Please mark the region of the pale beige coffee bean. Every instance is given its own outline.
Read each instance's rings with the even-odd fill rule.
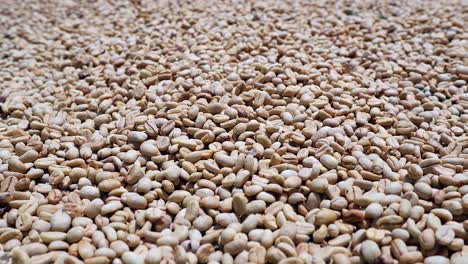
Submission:
[[[118,256],[122,256],[122,254],[129,251],[129,247],[128,246],[125,242],[118,240],[111,243],[110,242],[110,247],[117,255]]]
[[[27,170],[27,168],[25,164],[17,158],[10,158],[8,161],[8,166],[9,170],[16,172],[23,173],[25,173]]]
[[[423,169],[422,171],[421,167],[416,164],[410,164],[407,169],[408,171],[408,176],[412,178],[414,180],[419,180],[423,175]]]
[[[411,252],[407,252],[401,255],[400,259],[399,259],[401,263],[407,263],[407,264],[420,262],[423,260],[423,256],[421,252],[417,251],[413,251]]]
[[[381,251],[378,245],[378,244],[373,241],[369,240],[367,240],[361,243],[361,249],[360,253],[363,259],[368,262],[371,263],[377,260],[377,258],[381,255]]]
[[[314,179],[311,184],[311,190],[318,193],[322,193],[326,191],[329,183],[328,183],[327,179],[323,178],[316,178],[318,179]]]
[[[123,262],[123,263],[128,264],[143,264],[144,262],[144,260],[143,256],[140,255],[133,252],[125,252],[122,256],[121,258]]]
[[[367,206],[365,212],[365,216],[368,218],[377,219],[381,216],[383,212],[383,208],[380,204],[376,203],[371,203],[371,204]]]
[[[66,232],[70,228],[71,222],[71,217],[65,212],[61,210],[59,210],[51,216],[50,221],[51,227],[51,231],[55,231]]]
[[[37,243],[32,243],[24,245],[18,248],[20,249],[29,255],[30,257],[33,256],[44,254],[47,252],[47,246],[41,243],[39,243],[35,242]]]
[[[328,154],[326,154],[320,157],[320,161],[322,164],[324,166],[329,169],[333,169],[337,167],[338,165],[338,160],[334,157]]]
[[[431,229],[425,229],[421,234],[419,238],[419,242],[422,249],[427,251],[433,249],[436,243],[436,239],[434,231]]]
[[[65,251],[69,249],[69,244],[63,241],[52,241],[48,246],[48,250],[51,251]]]
[[[66,241],[70,243],[74,243],[79,241],[83,238],[84,234],[84,228],[80,226],[76,226],[78,227],[74,227],[69,230],[68,231],[66,235]]]
[[[107,264],[111,262],[111,261],[108,257],[102,256],[97,256],[99,257],[94,257],[86,259],[84,262],[86,264]]]
[[[448,226],[444,225],[437,229],[435,233],[435,237],[437,241],[440,245],[446,246],[450,244],[453,240],[455,236],[455,234],[452,228]]]
[[[100,193],[99,189],[93,186],[84,186],[80,191],[80,196],[83,198],[92,200],[100,197]]]
[[[442,256],[431,256],[426,258],[425,257],[424,262],[426,264],[449,264],[450,262],[451,261],[447,258]]]
[[[431,198],[432,194],[432,189],[430,185],[424,182],[418,182],[414,185],[416,194],[421,198],[427,200]]]
[[[118,189],[121,185],[120,181],[119,181],[115,179],[108,179],[101,181],[98,186],[99,190],[103,192],[110,192],[113,190]]]
[[[93,257],[95,252],[95,246],[90,243],[86,241],[80,241],[78,244],[78,252],[79,256],[83,259],[87,259]]]
[[[28,255],[28,253],[23,250],[19,248],[14,248],[11,253],[12,263],[15,264],[21,264],[30,262],[30,258]]]
[[[58,241],[65,240],[67,234],[63,232],[42,232],[40,235],[42,242],[46,243],[50,243],[54,241]]]
[[[395,239],[391,242],[390,249],[394,257],[395,256],[398,260],[402,257],[401,256],[408,252],[408,248],[404,241],[398,238],[399,239]]]

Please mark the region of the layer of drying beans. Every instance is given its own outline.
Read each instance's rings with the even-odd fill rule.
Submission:
[[[468,1],[443,1],[133,1],[107,0],[85,1],[28,1],[0,0],[0,263],[29,264],[156,264],[238,263],[323,264],[399,263],[468,264],[468,30]]]

